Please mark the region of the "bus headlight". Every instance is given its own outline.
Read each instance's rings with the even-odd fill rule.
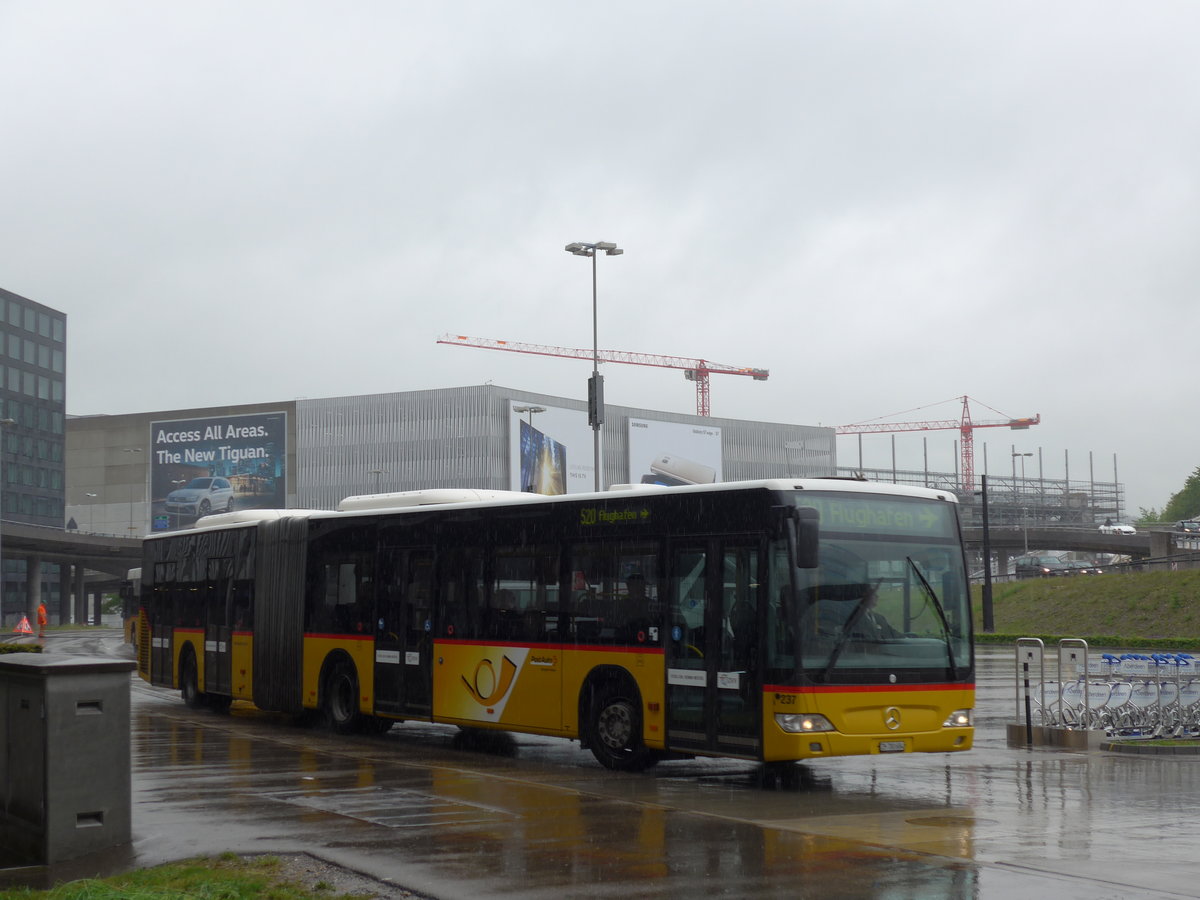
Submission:
[[[944,722],[942,727],[948,728],[953,727],[970,727],[972,724],[973,710],[969,709],[959,709],[951,712]]]
[[[828,732],[835,730],[833,725],[825,716],[818,714],[775,714],[776,724],[786,733],[805,733]]]

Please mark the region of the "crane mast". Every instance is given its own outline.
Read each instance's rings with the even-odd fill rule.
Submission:
[[[1023,430],[1040,423],[1040,413],[1035,416],[995,420],[975,421],[971,416],[968,396],[964,395],[960,399],[962,403],[962,411],[960,419],[883,423],[865,423],[837,426],[835,430],[837,434],[890,433],[953,429],[959,430],[961,441],[961,486],[964,491],[973,492],[975,487],[974,470],[973,431],[977,428],[1006,427],[1015,430]]]
[[[766,381],[770,370],[758,368],[727,365],[699,359],[624,351],[583,349],[446,334],[436,342],[448,345],[505,351],[562,358],[593,360],[594,356],[600,361],[654,367],[682,369],[685,379],[696,382],[697,416],[710,416],[710,374],[723,374],[748,376],[757,381]]]

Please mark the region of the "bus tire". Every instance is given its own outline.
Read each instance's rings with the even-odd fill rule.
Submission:
[[[611,770],[634,772],[643,771],[658,762],[658,755],[643,745],[641,736],[642,722],[639,699],[636,690],[617,682],[609,682],[597,686],[590,707],[588,722],[588,745],[593,755],[600,764]]]
[[[321,695],[321,705],[325,723],[334,733],[345,734],[359,730],[361,723],[361,717],[358,710],[358,684],[354,666],[349,660],[343,659],[333,663],[324,678]]]
[[[197,665],[193,651],[189,647],[184,650],[180,663],[179,678],[181,696],[186,706],[191,709],[201,709],[205,704],[205,696],[199,691]]]

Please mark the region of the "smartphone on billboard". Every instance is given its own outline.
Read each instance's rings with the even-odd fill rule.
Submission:
[[[651,474],[664,478],[676,479],[678,484],[707,484],[714,483],[716,479],[716,473],[713,468],[692,460],[666,453],[657,455],[650,465]]]

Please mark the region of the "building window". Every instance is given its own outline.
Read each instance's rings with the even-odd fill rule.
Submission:
[[[21,341],[20,337],[14,334],[8,334],[8,356],[16,360],[20,360],[21,354]]]
[[[21,372],[22,384],[22,388],[21,392],[27,396],[32,397],[36,396],[36,376],[30,372]]]
[[[50,317],[45,313],[38,313],[38,333],[43,337],[50,338]]]
[[[31,365],[36,364],[36,345],[32,340],[26,339],[23,342],[23,361]]]
[[[10,299],[8,307],[8,322],[15,327],[20,327],[22,320],[22,308],[18,302]]]
[[[56,373],[64,373],[64,354],[62,350],[56,349],[52,351],[52,363],[51,367]]]
[[[36,332],[36,312],[31,308],[27,308],[23,310],[23,324],[24,330],[32,333]]]
[[[39,344],[37,348],[37,365],[41,368],[46,369],[50,368],[50,351],[48,346]]]
[[[58,319],[54,319],[52,325],[53,332],[52,339],[56,342],[60,343],[64,341],[65,333],[65,324],[64,320]]]
[[[64,384],[62,380],[58,379],[53,379],[51,383],[51,399],[56,402],[60,403],[64,401]]]

